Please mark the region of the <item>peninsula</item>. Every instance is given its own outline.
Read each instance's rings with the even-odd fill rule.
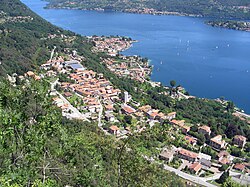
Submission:
[[[220,27],[230,29],[244,31],[250,32],[250,22],[239,21],[235,21],[232,20],[228,21],[208,21],[205,23],[214,27]]]

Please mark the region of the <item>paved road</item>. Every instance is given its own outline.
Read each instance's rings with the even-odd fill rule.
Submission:
[[[191,175],[174,168],[169,166],[165,164],[163,164],[163,168],[166,170],[174,173],[182,178],[183,178],[189,181],[196,183],[196,184],[208,187],[218,187],[214,185],[207,182],[206,182],[205,178],[203,178],[196,176]],[[151,162],[153,162],[160,165],[161,163],[158,162],[151,158],[149,158],[146,156],[141,155],[145,158],[145,159]]]
[[[192,96],[188,96],[178,91],[177,94],[178,94],[182,97],[186,99],[188,99]]]
[[[182,163],[178,169],[178,170],[182,170],[183,169],[187,166],[189,162],[185,160],[182,160]]]
[[[236,111],[236,113],[247,118],[250,118],[250,115],[240,112]]]
[[[86,117],[86,116],[79,112],[79,110],[77,109],[72,105],[71,104],[65,97],[58,92],[57,91],[55,92],[59,95],[60,99],[61,99],[65,102],[64,103],[68,104],[69,108],[73,113],[73,114],[69,116],[72,116],[73,118],[80,119],[84,120],[89,121]]]
[[[103,107],[99,99],[99,103],[101,107],[98,115],[98,127],[101,127],[102,125],[101,120],[103,111]]]
[[[164,165],[164,169],[169,171],[172,172],[173,172],[177,175],[187,180],[194,182],[194,183],[208,187],[217,187],[214,185],[209,183],[204,180],[203,179],[203,178],[191,175],[178,170],[178,169],[173,168],[168,166],[165,164]]]
[[[62,99],[64,103],[68,104],[69,108],[73,113],[70,116],[77,119],[80,119],[90,122],[86,117],[85,115],[78,111],[80,110],[77,109],[72,105],[71,104],[65,97],[56,90],[55,91],[55,86],[58,82],[58,78],[54,83],[51,83],[51,90],[56,92],[57,96],[58,94],[61,100]]]
[[[222,174],[223,173],[218,173],[220,174],[216,174],[210,177],[204,178],[203,179],[203,180],[208,181],[219,179]],[[236,172],[230,171],[229,174],[232,178],[233,177],[240,175],[241,174]]]

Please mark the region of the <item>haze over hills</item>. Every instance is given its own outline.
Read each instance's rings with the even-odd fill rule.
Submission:
[[[54,8],[68,8],[91,9],[101,9],[121,11],[129,12],[148,13],[147,10],[142,11],[142,9],[154,9],[155,11],[151,12],[152,14],[157,13],[157,11],[177,12],[182,14],[211,17],[220,18],[227,18],[250,19],[250,0],[209,0],[211,1],[205,0],[145,0],[144,1],[138,0],[118,0],[120,1],[112,0],[58,0],[47,0],[51,3],[47,7]]]

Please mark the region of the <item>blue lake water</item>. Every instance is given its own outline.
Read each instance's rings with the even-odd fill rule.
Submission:
[[[210,27],[204,24],[204,19],[198,18],[171,16],[163,16],[141,15],[125,13],[70,10],[43,9],[47,2],[39,0],[21,0],[35,12],[50,22],[56,25],[83,35],[119,35],[128,36],[139,41],[131,48],[123,53],[127,55],[138,55],[149,58],[154,66],[152,80],[161,82],[167,86],[170,80],[176,80],[176,82],[186,88],[191,94],[199,97],[216,98],[223,96],[227,99],[231,100],[248,113],[250,113],[250,33]]]

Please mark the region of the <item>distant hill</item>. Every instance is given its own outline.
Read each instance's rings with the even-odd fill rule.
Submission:
[[[69,8],[92,9],[110,9],[120,11],[131,11],[131,9],[135,9],[139,10],[145,8],[154,9],[157,11],[165,11],[199,15],[208,17],[225,18],[250,19],[250,0],[142,0],[82,0],[48,0],[51,4],[47,7],[54,8]]]

